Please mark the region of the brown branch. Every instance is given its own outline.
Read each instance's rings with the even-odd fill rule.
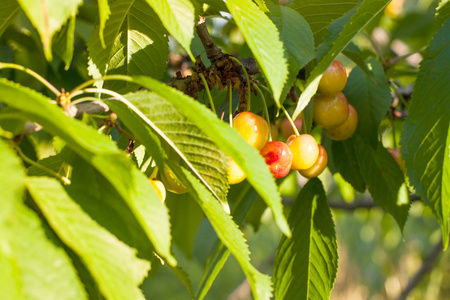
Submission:
[[[366,198],[359,200],[349,203],[345,202],[329,201],[328,203],[330,208],[336,209],[349,210],[349,211],[354,210],[361,208],[370,208],[378,206],[374,201],[372,198]],[[421,200],[419,196],[414,194],[415,195],[410,195],[410,201],[412,202]]]
[[[443,249],[442,238],[433,248],[432,248],[423,261],[421,266],[414,276],[410,279],[407,285],[400,295],[396,300],[406,300],[408,296],[421,281],[424,277],[426,275],[432,270],[434,266],[436,261],[441,254]]]
[[[222,57],[222,53],[221,49],[217,47],[209,33],[206,26],[206,21],[205,17],[201,16],[200,16],[199,20],[196,26],[197,33],[205,49],[207,57],[211,62],[211,64],[214,64],[214,62]]]

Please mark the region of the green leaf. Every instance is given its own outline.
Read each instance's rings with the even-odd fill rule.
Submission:
[[[23,10],[33,25],[37,30],[40,36],[45,55],[48,61],[52,61],[52,39],[54,35],[71,16],[76,14],[78,5],[82,4],[82,0],[67,0],[63,1],[55,0],[48,0],[44,1],[38,0],[17,0]]]
[[[166,63],[168,58],[169,51],[168,46],[168,38],[165,30],[155,13],[144,0],[126,0],[122,1],[116,1],[111,4],[111,9],[112,13],[106,23],[104,31],[104,36],[105,48],[102,47],[102,42],[99,35],[100,27],[97,25],[90,37],[88,44],[89,55],[91,59],[89,63],[89,72],[96,80],[107,74],[147,75],[157,79],[161,79],[167,67]],[[135,86],[128,86],[122,81],[116,81],[114,82],[108,82],[108,87],[117,90],[121,88],[138,88]]]
[[[274,265],[274,277],[275,299],[329,299],[337,274],[338,264],[338,257],[336,235],[332,216],[322,184],[319,179],[314,178],[308,181],[301,191],[294,203],[288,221],[292,229],[292,238],[282,237],[277,249]]]
[[[101,44],[103,48],[107,48],[104,40],[104,32],[106,25],[107,20],[108,20],[111,13],[109,4],[107,0],[98,0],[99,18],[99,37]]]
[[[280,40],[280,35],[276,27],[264,13],[250,0],[228,0],[226,3],[229,11],[243,35],[250,49],[254,55],[260,67],[272,90],[274,99],[279,107],[280,103],[280,97],[287,79],[288,72],[288,68],[284,53],[283,44]]]
[[[320,44],[323,38],[328,33],[327,27],[335,20],[342,16],[359,2],[358,0],[351,0],[343,2],[339,0],[329,0],[325,1],[321,0],[294,0],[289,7],[301,14],[309,24],[313,33],[316,46]]]
[[[190,47],[191,41],[194,36],[195,14],[195,9],[191,2],[192,1],[180,0],[146,0],[147,2],[159,17],[164,26],[171,35],[178,41],[188,54],[193,62],[195,58],[192,53]]]
[[[1,1],[0,6],[0,37],[6,29],[12,22],[20,10],[20,7],[16,0],[10,0],[8,1],[4,0],[6,1]]]
[[[356,110],[358,114],[358,125],[355,133],[361,136],[367,140],[371,146],[375,148],[378,142],[378,128],[382,120],[389,110],[392,100],[389,84],[384,73],[383,67],[376,59],[370,58],[365,61],[367,68],[370,72],[369,76],[358,66],[351,71],[344,91],[348,101]]]
[[[361,169],[361,173],[375,202],[387,212],[393,216],[402,231],[407,218],[410,205],[404,176],[400,168],[388,151],[379,143],[376,148],[373,148],[363,139],[357,136],[352,138],[353,143],[359,165]]]
[[[1,229],[2,241],[8,244],[6,247],[10,249],[10,256],[12,254],[16,261],[20,274],[14,274],[20,276],[20,281],[18,284],[21,286],[23,299],[88,299],[82,284],[67,254],[62,247],[58,247],[47,238],[48,233],[44,230],[43,225],[37,214],[21,203],[17,203],[13,213],[7,216],[8,228],[6,239]],[[9,299],[22,299],[22,297],[18,297]]]
[[[71,149],[97,169],[110,183],[125,201],[151,240],[158,254],[170,264],[175,266],[176,262],[170,252],[170,228],[167,210],[158,197],[146,178],[117,147],[115,143],[105,136],[100,134],[94,129],[77,120],[66,116],[56,104],[50,103],[50,99],[32,90],[10,82],[4,79],[0,79],[0,101],[22,111],[24,116],[43,126],[46,131],[63,139]]]
[[[151,266],[148,262],[137,258],[135,250],[127,246],[116,237],[99,225],[84,212],[79,205],[69,197],[60,183],[54,179],[42,177],[29,177],[26,182],[27,188],[33,199],[49,223],[60,239],[80,257],[96,281],[104,297],[108,299],[143,299],[143,295],[138,286],[143,280]]]
[[[66,24],[64,24],[60,31],[55,35],[53,43],[53,51],[64,61],[65,65],[65,70],[69,70],[73,56],[74,46],[75,24],[76,18],[74,14],[69,17]]]
[[[332,141],[332,158],[334,166],[337,172],[339,172],[344,179],[353,186],[354,189],[362,193],[366,190],[366,183],[363,176],[362,172],[361,167],[357,159],[357,154],[353,143],[351,139],[344,141]]]
[[[179,111],[168,101],[152,92],[143,91],[132,94],[128,94],[123,96],[134,105],[158,127],[178,148],[206,182],[217,195],[221,201],[227,202],[226,198],[228,186],[227,172],[226,157],[213,141],[209,138],[190,120]],[[181,160],[176,153],[171,153],[167,148],[166,152],[170,160]],[[132,131],[134,129],[127,126]]]
[[[318,63],[313,70],[307,80],[304,92],[300,96],[297,106],[292,117],[296,118],[306,106],[314,95],[316,93],[318,85],[323,73],[333,61],[340,52],[348,45],[355,35],[359,33],[378,13],[382,11],[389,2],[389,0],[364,0],[358,6],[353,15],[347,15],[344,17],[349,17],[349,21],[343,27],[338,37],[334,40],[326,41],[325,47],[319,48],[318,52],[325,54],[320,59]]]
[[[278,191],[273,177],[262,158],[256,149],[251,146],[232,128],[226,123],[219,120],[215,114],[196,101],[177,90],[167,86],[151,78],[139,76],[134,78],[134,81],[151,90],[171,103],[177,110],[181,112],[200,129],[228,155],[231,156],[247,175],[247,179],[271,209],[278,226],[283,233],[289,236],[290,231],[283,213],[281,202],[281,197]]]
[[[223,267],[230,254],[230,250],[226,248],[222,242],[218,238],[210,252],[202,279],[198,286],[196,293],[198,300],[203,300],[220,271]],[[235,198],[232,204],[231,213],[233,219],[237,225],[241,226],[248,215],[255,201],[257,195],[248,183],[245,187],[235,186],[230,190],[230,198]]]
[[[288,78],[281,95],[281,100],[284,99],[295,81],[300,70],[302,68],[311,60],[315,57],[314,40],[310,27],[303,17],[295,11],[288,7],[275,5],[269,5],[270,11],[269,17],[274,23],[280,33],[280,38],[284,45],[285,51],[285,57],[288,63]]]
[[[360,49],[352,42],[347,45],[347,47],[341,52],[350,59],[360,68],[365,72],[367,76],[370,76],[370,72],[366,65],[363,55]]]
[[[450,190],[448,182],[450,182],[450,158],[449,154],[450,136],[449,128],[450,124],[450,88],[448,84],[450,77],[448,70],[450,53],[450,22],[448,19],[443,26],[436,34],[424,54],[412,97],[409,113],[404,126],[401,139],[402,149],[402,157],[405,161],[408,176],[417,193],[423,198],[425,203],[429,203],[430,207],[441,225],[444,249],[448,246],[449,238]]]
[[[149,239],[133,213],[114,188],[102,175],[89,164],[77,155],[70,153],[73,157],[69,159],[73,168],[70,186],[66,187],[67,192],[72,199],[77,202],[86,213],[100,225],[113,234],[122,241],[132,247],[137,249],[139,256],[147,260],[153,259],[153,253],[154,249]],[[66,149],[64,151],[67,157],[70,150]],[[89,186],[88,190],[85,186]]]
[[[434,26],[436,30],[436,31],[440,29],[448,19],[450,16],[450,2],[447,0],[441,0],[436,10],[436,14],[434,22]]]
[[[270,277],[259,272],[250,262],[250,254],[246,243],[242,233],[229,215],[224,210],[222,206],[216,201],[212,195],[190,172],[185,169],[181,168],[182,173],[177,175],[180,179],[183,174],[190,185],[189,191],[200,206],[210,222],[218,237],[221,241],[235,257],[240,265],[248,280],[255,299],[270,299],[272,290]]]
[[[0,272],[0,295],[11,295],[11,299],[20,299],[23,292],[17,255],[16,251],[11,251],[13,241],[12,239],[16,236],[10,220],[14,220],[13,225],[17,224],[16,210],[17,204],[21,202],[22,197],[25,187],[25,170],[19,159],[3,140],[0,139],[0,167],[3,172],[0,173],[0,233],[2,240],[0,247],[0,268],[3,272]]]

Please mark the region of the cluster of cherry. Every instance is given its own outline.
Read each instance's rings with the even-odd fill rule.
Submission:
[[[251,112],[242,112],[233,119],[233,126],[247,142],[259,151],[275,178],[285,177],[291,169],[296,170],[303,176],[307,178],[314,178],[321,174],[326,167],[328,160],[327,153],[323,146],[318,144],[313,136],[308,134],[290,135],[285,143],[278,141],[267,141],[269,133],[269,126],[263,118]],[[334,61],[324,73],[318,88],[319,93],[314,100],[313,118],[316,125],[323,127],[325,134],[332,139],[341,141],[347,139],[353,135],[357,127],[358,119],[356,110],[350,105],[342,92],[346,84],[347,74],[343,65],[338,61]],[[242,170],[230,157],[229,159],[228,180],[230,184],[237,184],[245,179],[246,175]],[[302,120],[295,120],[300,126]]]

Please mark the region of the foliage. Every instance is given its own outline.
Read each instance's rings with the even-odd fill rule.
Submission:
[[[146,299],[158,293],[150,283],[170,272],[186,287],[184,297],[207,299],[229,263],[236,263],[242,271],[232,275],[235,281],[245,276],[254,299],[323,299],[331,296],[338,273],[338,228],[331,202],[333,187],[341,191],[344,199],[355,202],[354,197],[368,197],[394,219],[402,235],[411,210],[411,199],[420,199],[440,224],[444,249],[448,247],[450,227],[450,78],[447,68],[450,63],[450,5],[448,1],[432,2],[425,14],[428,18],[417,26],[412,14],[394,15],[388,0],[334,1],[280,1],[162,0],[70,1],[4,0],[0,3],[0,200],[0,294],[9,299]],[[275,180],[260,154],[231,127],[233,115],[248,109],[261,115],[276,127],[290,111],[292,119],[303,116],[303,133],[312,133],[328,152],[328,172],[307,182],[294,170],[285,178]],[[343,61],[350,70],[344,94],[359,114],[358,125],[354,136],[344,141],[332,141],[312,119],[312,101],[323,73],[335,59]],[[273,217],[277,240],[262,245],[263,250],[274,249],[268,273],[255,263],[258,249],[248,242],[248,224],[264,235],[267,212]],[[229,187],[227,176],[228,157],[234,160],[246,174],[246,181]],[[166,202],[162,202],[149,180],[160,178],[169,190]],[[377,30],[384,26],[392,31],[392,39],[382,47],[375,40]],[[392,53],[393,40],[406,40],[412,53]],[[386,149],[400,147],[406,174]],[[167,285],[165,299],[178,298]],[[203,259],[201,267],[192,268],[194,257]],[[420,66],[409,59],[421,53]],[[231,294],[231,287],[222,293]]]

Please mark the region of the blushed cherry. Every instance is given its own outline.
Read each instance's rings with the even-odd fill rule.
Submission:
[[[348,103],[346,98],[343,93],[339,93],[333,96],[321,95],[317,95],[314,99],[313,117],[314,121],[317,125],[321,126],[325,129],[332,128],[338,126],[342,124],[347,120],[349,113]]]
[[[342,63],[335,59],[333,62],[327,69],[324,73],[319,83],[318,87],[318,91],[322,94],[331,96],[335,95],[344,90],[347,80],[347,73],[345,68]]]
[[[264,146],[267,141],[269,134],[269,127],[265,119],[251,112],[240,112],[233,120],[233,126],[246,141],[255,148],[259,150]]]
[[[284,139],[288,139],[287,138],[295,133],[293,128],[291,124],[287,118],[286,118],[282,121],[281,128],[281,134]],[[297,128],[298,132],[300,132],[302,127],[302,121],[301,114],[298,118],[293,121],[296,128]]]
[[[299,173],[303,176],[307,178],[314,178],[320,175],[325,169],[327,165],[328,159],[327,153],[325,149],[322,145],[319,145],[319,154],[317,159],[315,163],[310,168],[302,170],[298,170]]]
[[[342,124],[336,127],[328,129],[324,129],[325,134],[331,138],[332,139],[337,141],[341,141],[345,140],[349,138],[353,135],[356,130],[358,123],[358,116],[357,112],[352,105],[348,104],[349,110],[349,114],[347,120]]]
[[[288,140],[288,145],[292,153],[293,157],[292,164],[291,168],[295,170],[307,169],[313,166],[317,159],[319,154],[319,146],[314,137],[308,134],[302,134],[298,136],[291,136]]]
[[[279,141],[272,141],[267,143],[260,151],[261,156],[263,157],[270,170],[275,178],[280,178],[286,176],[289,172],[291,168],[292,159],[293,159],[292,153],[288,146],[284,143]]]

